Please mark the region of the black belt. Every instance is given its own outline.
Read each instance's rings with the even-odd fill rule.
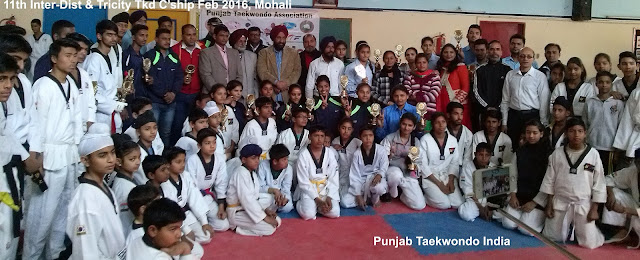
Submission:
[[[22,205],[22,199],[24,191],[24,177],[26,173],[26,170],[21,157],[18,155],[13,155],[9,163],[3,166],[7,181],[11,194],[13,200],[15,205],[19,207],[19,211],[12,211],[13,229],[13,237],[20,237],[20,223],[23,216]],[[13,168],[17,168],[17,176],[18,180],[15,179],[13,173]],[[29,148],[29,144],[25,142],[26,143],[22,145],[28,150]],[[18,191],[18,186],[20,187],[20,191]]]
[[[526,114],[539,114],[539,110],[538,109],[522,110],[518,110],[510,108],[509,109],[509,110],[515,112],[515,113]]]
[[[183,208],[182,206],[182,211],[186,213],[186,212],[190,210],[189,204],[186,204]]]

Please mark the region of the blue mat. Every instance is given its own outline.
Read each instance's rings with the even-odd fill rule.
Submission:
[[[464,252],[522,248],[533,247],[544,247],[543,243],[534,237],[526,236],[515,230],[509,230],[502,228],[501,223],[496,221],[490,222],[485,221],[479,218],[472,222],[468,222],[460,219],[456,210],[446,212],[398,214],[383,215],[385,221],[395,229],[399,234],[401,239],[407,237],[412,240],[412,247],[417,250],[420,254],[425,255],[447,254]],[[495,241],[500,237],[499,243],[504,244],[507,239],[509,240],[509,245],[493,245],[485,241],[485,238]],[[417,236],[422,236],[422,241],[429,239],[434,241],[427,241],[427,243],[435,242],[441,243],[432,245],[418,242]],[[454,239],[458,241],[449,241],[450,245],[445,245],[446,239]],[[478,242],[469,246],[468,242]]]
[[[347,209],[341,207],[340,210],[340,216],[343,217],[364,216],[368,216],[375,215],[376,213],[372,207],[368,206],[365,211],[361,211],[361,210],[357,208],[353,208]],[[278,213],[278,216],[283,219],[292,218],[300,218],[300,217],[295,208],[290,212],[286,213]],[[320,213],[317,217],[321,217]]]

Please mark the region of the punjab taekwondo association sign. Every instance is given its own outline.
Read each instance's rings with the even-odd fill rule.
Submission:
[[[318,40],[319,34],[319,23],[320,19],[317,10],[309,9],[299,9],[285,8],[281,9],[269,8],[265,5],[260,7],[256,1],[256,5],[248,8],[240,8],[224,10],[218,9],[204,9],[200,11],[199,21],[199,25],[201,29],[199,33],[200,38],[204,38],[207,34],[206,26],[208,19],[218,17],[231,33],[238,29],[247,29],[254,26],[260,28],[261,32],[261,38],[264,45],[272,45],[272,41],[269,36],[272,28],[278,25],[284,25],[288,28],[289,35],[287,39],[287,46],[292,47],[298,50],[303,50],[303,36],[306,34],[313,34]]]

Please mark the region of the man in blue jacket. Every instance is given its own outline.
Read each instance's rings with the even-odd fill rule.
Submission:
[[[145,53],[144,57],[150,59],[152,64],[149,74],[149,80],[145,82],[147,87],[146,96],[152,100],[152,109],[158,123],[158,131],[162,140],[165,145],[170,145],[170,132],[175,112],[175,96],[180,91],[183,84],[184,74],[180,63],[176,54],[170,50],[171,36],[170,30],[161,28],[156,30],[156,48]]]

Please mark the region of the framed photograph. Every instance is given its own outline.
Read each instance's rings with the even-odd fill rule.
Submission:
[[[338,0],[313,0],[313,7],[316,8],[337,8],[338,6]]]
[[[509,168],[514,167],[510,164],[507,164],[501,167],[493,167],[485,169],[476,170],[473,174],[473,187],[474,193],[477,199],[486,198],[510,193],[517,189],[517,178],[516,171],[511,172]]]

